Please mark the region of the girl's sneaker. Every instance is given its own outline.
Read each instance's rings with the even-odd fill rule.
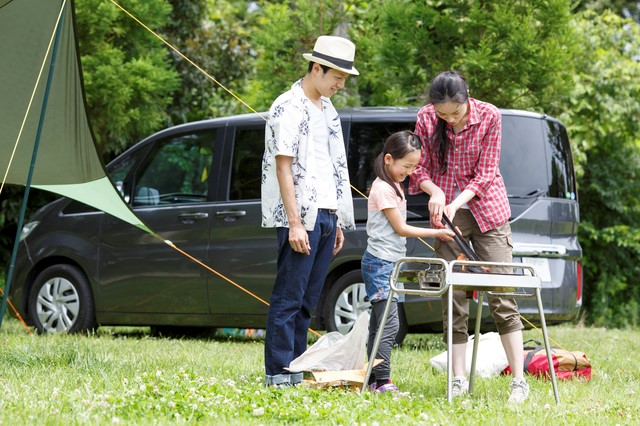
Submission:
[[[375,388],[375,392],[380,393],[385,393],[390,392],[395,394],[400,392],[397,386],[390,382],[386,384],[379,387]]]

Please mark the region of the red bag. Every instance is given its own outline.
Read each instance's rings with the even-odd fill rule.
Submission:
[[[578,351],[568,351],[560,348],[552,347],[552,361],[557,379],[565,380],[575,378],[581,378],[588,382],[591,378],[591,366],[584,352]],[[547,356],[543,345],[539,342],[532,340],[528,340],[525,344],[524,372],[539,377],[546,378],[550,378]],[[507,374],[512,373],[509,366],[502,373]],[[538,345],[534,347],[529,347],[525,345],[530,342]]]

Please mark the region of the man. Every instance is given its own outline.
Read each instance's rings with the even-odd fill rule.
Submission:
[[[344,239],[342,230],[355,228],[350,185],[340,119],[329,98],[343,87],[348,76],[360,74],[353,66],[355,45],[343,37],[322,36],[317,39],[313,52],[302,55],[309,63],[307,74],[286,92],[278,97],[270,108],[266,129],[262,176],[262,227],[277,227],[278,258],[276,275],[267,322],[265,345],[265,386],[291,386],[302,382],[302,373],[291,374],[284,368],[306,350],[308,330],[312,311],[316,306],[332,256],[341,250]]]

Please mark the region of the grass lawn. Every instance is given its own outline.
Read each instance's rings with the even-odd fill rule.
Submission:
[[[29,424],[276,424],[281,423],[368,425],[402,424],[443,425],[448,424],[473,425],[551,425],[566,424],[593,425],[640,424],[640,333],[636,330],[612,330],[574,326],[549,327],[550,337],[566,349],[584,351],[592,362],[594,376],[590,382],[572,381],[559,382],[561,405],[555,405],[550,381],[528,378],[531,390],[529,401],[518,407],[507,405],[509,377],[477,378],[474,395],[447,404],[445,375],[429,366],[429,358],[444,351],[440,335],[409,335],[402,348],[394,349],[392,364],[394,382],[409,396],[397,397],[339,390],[326,391],[298,388],[271,390],[263,387],[263,341],[258,339],[168,339],[151,337],[145,328],[101,328],[92,336],[65,335],[49,336],[29,335],[15,319],[5,319],[0,334],[0,424],[14,425]],[[542,340],[539,331],[527,330],[524,338]]]

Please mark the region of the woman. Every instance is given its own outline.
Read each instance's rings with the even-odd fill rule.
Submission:
[[[423,148],[419,166],[411,177],[410,193],[426,192],[430,197],[428,205],[432,227],[443,228],[442,215],[446,214],[459,229],[466,240],[471,242],[477,255],[482,261],[512,262],[512,241],[509,221],[510,209],[505,186],[499,170],[501,135],[501,118],[499,110],[493,105],[469,97],[468,86],[462,75],[454,71],[447,71],[435,76],[429,91],[429,102],[418,113],[415,132],[420,138]],[[520,403],[528,398],[529,388],[523,377],[523,350],[522,325],[515,300],[489,297],[490,312],[495,320],[513,375],[509,402]],[[468,393],[468,383],[465,373],[465,360],[468,329],[469,305],[464,291],[455,291],[453,305],[453,346],[452,351],[453,397]],[[455,242],[436,241],[436,255],[448,261],[457,259],[461,251]],[[447,304],[444,303],[444,323],[447,330]]]

